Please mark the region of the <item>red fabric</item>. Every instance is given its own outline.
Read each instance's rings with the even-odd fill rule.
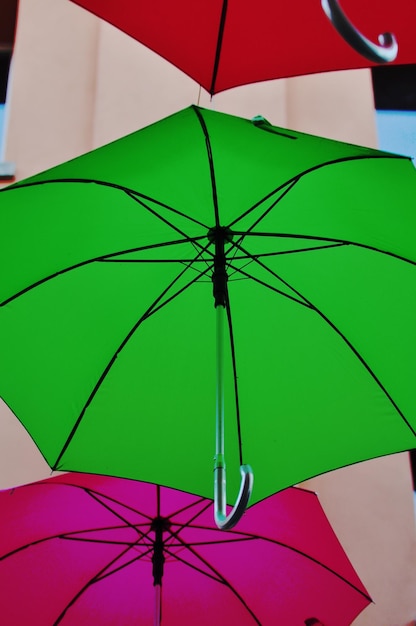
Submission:
[[[372,64],[350,48],[337,33],[322,10],[319,0],[300,0],[291,2],[280,0],[264,0],[261,4],[246,0],[228,0],[226,18],[217,77],[213,84],[213,76],[218,36],[224,0],[159,0],[152,2],[140,0],[71,0],[114,25],[159,54],[189,75],[212,94],[235,86],[277,78],[341,69],[368,67]],[[394,33],[398,39],[399,51],[395,64],[416,63],[416,38],[414,32],[414,4],[412,0],[365,0],[341,0],[340,4],[349,19],[360,32],[374,43],[378,43],[378,35],[387,31]]]
[[[232,531],[220,531],[214,526],[212,501],[161,487],[159,512],[157,505],[157,488],[153,485],[122,479],[79,474],[65,474],[49,480],[0,492],[1,529],[0,536],[0,623],[9,626],[46,626],[54,624],[77,626],[96,624],[102,626],[150,626],[153,622],[155,599],[152,570],[154,532],[151,522],[158,514],[166,519],[168,528],[163,535],[166,558],[162,583],[162,625],[238,626],[276,626],[302,626],[307,617],[318,617],[327,625],[348,626],[371,601],[336,537],[314,493],[292,487],[251,507]]]

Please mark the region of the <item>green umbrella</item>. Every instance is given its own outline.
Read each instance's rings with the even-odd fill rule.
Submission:
[[[226,517],[225,502],[237,502],[237,518],[250,496],[253,467],[255,482],[251,503],[317,474],[366,459],[415,447],[414,357],[416,345],[416,244],[416,174],[411,159],[274,127],[260,117],[251,121],[192,106],[122,139],[3,190],[0,195],[1,271],[0,344],[0,394],[34,439],[51,468],[137,478],[211,497],[214,458],[218,525],[227,527],[236,520]],[[227,493],[225,497],[224,440],[227,460]]]

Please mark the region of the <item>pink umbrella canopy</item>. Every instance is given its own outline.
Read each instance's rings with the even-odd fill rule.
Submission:
[[[342,0],[300,0],[293,2],[278,0],[265,0],[255,5],[248,0],[211,0],[207,2],[196,2],[192,0],[160,0],[153,2],[142,0],[71,0],[115,26],[160,55],[191,77],[212,94],[237,86],[277,78],[335,70],[369,67],[382,58],[398,64],[416,63],[416,39],[414,33],[414,0]],[[379,44],[379,35],[389,33],[395,37],[399,49],[385,36],[384,46]]]
[[[233,531],[220,531],[213,524],[212,501],[171,489],[125,479],[70,473],[0,493],[1,526],[0,539],[0,584],[2,591],[0,622],[8,626],[91,625],[152,625],[160,620],[163,626],[194,624],[201,626],[260,626],[303,626],[305,621],[313,617],[330,626],[348,626],[371,601],[328,521],[316,495],[312,492],[293,487],[272,496],[249,509]]]

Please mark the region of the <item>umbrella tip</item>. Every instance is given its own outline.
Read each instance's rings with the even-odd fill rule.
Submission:
[[[258,116],[254,116],[251,120],[252,123],[257,126],[262,125],[266,125],[264,124],[271,126],[271,124],[267,119],[260,115],[256,115]]]

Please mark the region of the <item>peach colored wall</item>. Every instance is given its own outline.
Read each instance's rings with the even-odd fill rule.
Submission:
[[[23,178],[94,148],[198,101],[201,105],[249,117],[261,113],[273,123],[364,145],[376,146],[376,136],[369,71],[346,72],[277,81],[233,90],[217,95],[211,103],[206,93],[200,93],[196,84],[170,65],[123,34],[66,0],[20,0],[20,10],[8,105],[9,117],[5,159],[17,163],[17,178]],[[308,481],[307,486],[316,490],[332,523],[358,572],[375,602],[355,622],[354,626],[406,626],[416,618],[416,538],[408,455],[401,454],[360,464]],[[29,438],[7,407],[0,405],[0,488],[48,476],[50,472]]]

